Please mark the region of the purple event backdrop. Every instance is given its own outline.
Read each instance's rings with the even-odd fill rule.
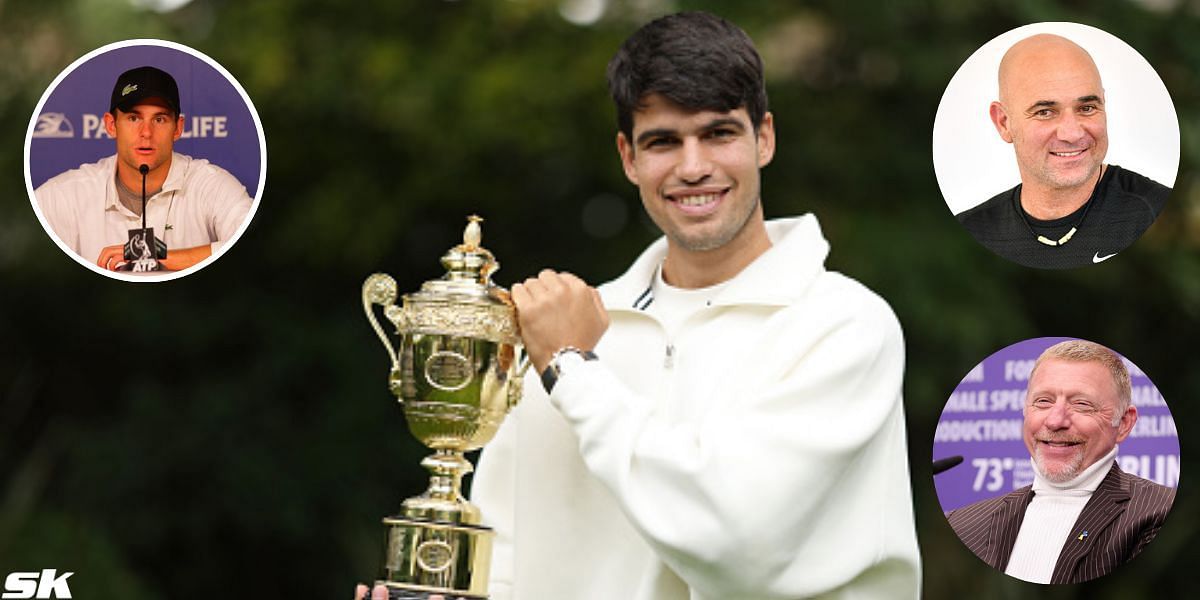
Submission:
[[[1023,426],[1022,409],[1029,374],[1037,357],[1049,346],[1069,338],[1047,338],[1022,341],[995,352],[967,374],[951,395],[945,406],[936,429],[933,450],[933,460],[959,455],[964,457],[963,463],[933,477],[943,512],[948,512],[977,501],[1005,494],[1033,482],[1033,468],[1022,438]],[[1161,394],[1144,373],[1126,358],[1132,381],[1132,401],[1138,410],[1138,419],[1130,436],[1119,445],[1117,461],[1125,471],[1170,487],[1177,487],[1180,470],[1180,453],[1175,423]]]
[[[220,72],[204,61],[174,48],[152,45],[138,45],[113,49],[91,58],[61,80],[43,105],[30,142],[30,183],[34,189],[55,175],[115,153],[115,143],[103,129],[103,115],[108,109],[113,86],[119,74],[131,68],[148,65],[163,69],[175,78],[179,88],[181,109],[185,122],[183,136],[174,144],[175,151],[198,158],[204,158],[228,171],[244,185],[251,197],[258,198],[262,159],[257,126],[242,95]]]

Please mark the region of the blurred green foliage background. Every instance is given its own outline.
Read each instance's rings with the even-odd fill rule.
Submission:
[[[767,216],[816,212],[833,246],[829,266],[863,281],[890,301],[905,327],[908,346],[906,393],[913,484],[928,598],[1179,598],[1194,595],[1198,505],[1188,469],[1200,416],[1190,395],[1200,388],[1194,344],[1200,332],[1200,0],[1063,1],[732,2],[649,0],[385,0],[345,3],[314,0],[195,0],[167,13],[143,8],[163,0],[0,0],[0,189],[9,190],[0,206],[0,571],[70,569],[74,597],[91,599],[346,598],[355,582],[374,576],[382,534],[379,518],[424,487],[421,455],[385,385],[387,360],[361,312],[359,285],[371,271],[387,271],[408,291],[440,273],[436,259],[458,239],[465,214],[485,215],[485,244],[505,263],[496,280],[506,286],[547,266],[572,271],[595,283],[617,276],[656,235],[619,168],[602,70],[621,40],[649,18],[679,9],[709,9],[743,26],[764,55],[780,146],[763,176]],[[964,549],[940,515],[929,469],[934,424],[950,391],[975,362],[1010,342],[1043,335],[1077,336],[1103,342],[1134,360],[1158,385],[1178,421],[1185,465],[1176,508],[1155,543],[1132,564],[1093,584],[1052,588],[1020,583],[992,571]],[[1139,50],[1162,76],[1179,112],[1183,146],[1179,177],[1167,210],[1139,243],[1113,261],[1071,272],[1041,272],[1016,267],[982,249],[959,227],[941,198],[931,164],[931,127],[941,93],[958,66],[982,43],[1016,26],[1039,21],[1075,21],[1108,30]],[[61,69],[97,46],[128,38],[163,38],[192,46],[222,63],[252,95],[266,130],[269,168],[262,204],[248,233],[219,262],[181,281],[136,285],[101,278],[62,255],[43,232],[26,198],[21,150],[36,101]]]

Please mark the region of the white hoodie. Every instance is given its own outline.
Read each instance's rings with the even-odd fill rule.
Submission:
[[[633,306],[650,285],[667,249],[663,238],[646,250],[624,276],[600,288],[612,323],[596,349],[599,359],[566,371],[548,398],[534,373],[525,380],[525,397],[484,451],[472,491],[487,524],[497,530],[490,588],[493,600],[711,600],[825,598],[917,598],[920,572],[908,470],[901,393],[904,351],[899,324],[886,302],[857,282],[823,268],[828,246],[813,215],[767,223],[774,246],[730,281],[706,307],[685,321],[671,340],[657,320]]]

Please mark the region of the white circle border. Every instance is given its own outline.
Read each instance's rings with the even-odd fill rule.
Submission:
[[[85,54],[63,69],[44,91],[32,114],[25,138],[23,167],[26,188],[32,207],[44,230],[63,252],[78,263],[95,272],[110,278],[134,283],[170,281],[196,272],[214,262],[234,246],[249,226],[258,210],[265,185],[267,169],[267,154],[264,130],[256,107],[243,87],[232,74],[219,63],[205,54],[188,46],[171,41],[149,38],[139,38],[109,43]],[[260,169],[257,187],[249,212],[231,238],[220,246],[217,251],[195,265],[179,271],[138,275],[106,270],[87,260],[64,243],[53,231],[39,207],[33,187],[30,166],[32,134],[45,104],[62,81],[79,67],[96,57],[114,50],[133,46],[157,46],[171,49],[185,53],[208,64],[224,77],[240,95],[254,122],[258,138],[260,157]]]
[[[1110,148],[1105,162],[1132,169],[1168,187],[1173,187],[1178,175],[1181,145],[1178,115],[1169,91],[1155,69],[1136,48],[1109,32],[1089,25],[1070,22],[1038,22],[1013,28],[990,39],[965,59],[948,82],[938,105],[932,132],[932,160],[937,181],[944,200],[953,214],[958,214],[1021,182],[1012,146],[1000,139],[987,115],[987,105],[995,99],[996,73],[1002,55],[1018,40],[1040,33],[1051,33],[1065,37],[1085,48],[1093,57],[1101,74],[1109,104],[1122,105],[1123,116],[1109,115]],[[1114,134],[1121,142],[1116,146],[1111,142]],[[1131,133],[1138,128],[1151,133]],[[1152,109],[1160,112],[1147,118]]]

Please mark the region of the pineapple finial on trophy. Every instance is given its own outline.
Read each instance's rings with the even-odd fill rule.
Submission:
[[[464,231],[463,239],[464,241],[464,248],[469,250],[476,249],[480,246],[482,236],[480,223],[483,223],[483,218],[477,215],[471,215],[467,217],[468,223]]]

